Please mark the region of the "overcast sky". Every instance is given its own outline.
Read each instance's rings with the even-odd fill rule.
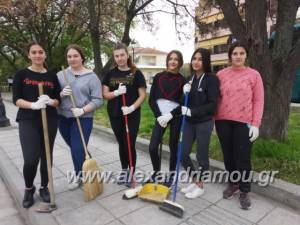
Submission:
[[[140,24],[134,29],[132,29],[130,34],[131,38],[137,41],[141,47],[149,47],[168,52],[174,49],[180,50],[183,54],[185,62],[189,62],[194,49],[194,23],[190,17],[189,20],[188,25],[183,28],[184,32],[188,34],[191,38],[190,40],[183,38],[182,41],[179,40],[175,30],[174,21],[173,16],[168,14],[162,13],[155,13],[154,16],[155,26],[156,30],[154,32],[150,32],[146,29],[144,25]]]

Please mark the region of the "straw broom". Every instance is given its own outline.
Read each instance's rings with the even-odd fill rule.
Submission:
[[[103,185],[102,180],[98,180],[97,178],[98,178],[97,174],[99,173],[100,175],[100,170],[97,164],[96,160],[91,158],[87,148],[79,118],[77,117],[76,116],[76,121],[79,129],[80,135],[84,149],[85,153],[85,160],[82,167],[82,171],[84,175],[88,175],[88,179],[84,180],[83,185],[84,197],[85,201],[89,201],[94,199],[103,192]],[[76,105],[75,100],[73,94],[71,94],[70,97],[72,104],[73,108],[76,108]],[[66,72],[65,71],[63,66],[62,69],[65,81],[66,81],[67,85],[69,85],[69,83]]]

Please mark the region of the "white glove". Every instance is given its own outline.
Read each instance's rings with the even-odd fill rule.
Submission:
[[[83,115],[85,113],[83,108],[71,108],[71,110],[73,114],[74,117],[79,117]]]
[[[39,99],[38,101],[34,102],[31,103],[31,106],[30,106],[32,110],[39,110],[43,108],[46,108],[46,103],[42,100]]]
[[[163,121],[163,123],[166,123],[167,124],[173,117],[171,113],[166,113],[168,114],[164,114],[162,117]]]
[[[123,113],[123,115],[126,115],[131,113],[135,110],[135,106],[133,105],[129,106],[130,107],[125,106],[121,107],[121,109]]]
[[[47,95],[41,95],[38,99],[42,101],[47,105],[53,105],[54,104],[54,100],[52,99]]]
[[[159,116],[157,119],[157,120],[161,127],[166,128],[167,126],[167,122],[166,124],[163,118],[163,116]]]
[[[69,96],[73,93],[72,92],[70,85],[66,85],[60,93],[61,98],[62,97]]]
[[[191,88],[191,84],[190,83],[186,83],[183,87],[183,93],[185,94],[190,92]]]
[[[121,83],[120,83],[118,87],[118,89],[117,89],[113,92],[116,97],[123,94],[126,94],[127,91],[126,86]]]
[[[251,142],[253,142],[258,138],[259,134],[259,128],[254,126],[250,126],[249,131],[249,137]]]
[[[191,117],[191,111],[188,107],[182,106],[181,109],[182,115],[185,115]]]

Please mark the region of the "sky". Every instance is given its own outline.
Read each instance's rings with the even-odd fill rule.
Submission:
[[[130,37],[136,41],[137,41],[140,47],[150,47],[159,50],[168,52],[174,49],[180,50],[182,52],[185,62],[189,62],[192,54],[194,50],[194,23],[190,17],[189,20],[188,25],[183,28],[183,31],[191,37],[189,40],[184,38],[180,41],[176,33],[174,24],[174,20],[172,16],[168,14],[159,12],[154,14],[153,18],[155,22],[154,32],[150,32],[143,24],[138,24],[137,27],[131,30]]]

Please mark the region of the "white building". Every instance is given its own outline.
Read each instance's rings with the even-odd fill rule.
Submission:
[[[134,58],[134,62],[139,69],[141,70],[144,75],[147,82],[147,84],[151,84],[153,76],[157,73],[160,72],[166,68],[166,59],[167,53],[162,51],[151,48],[145,48],[137,47],[135,48],[129,48],[129,52],[132,57]]]

